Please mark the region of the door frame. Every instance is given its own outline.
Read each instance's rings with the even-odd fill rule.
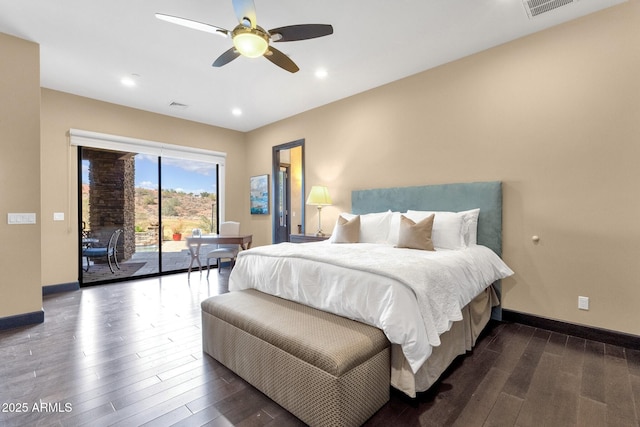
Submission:
[[[305,151],[304,149],[305,139],[298,140],[282,144],[272,147],[272,191],[273,197],[272,220],[272,241],[274,244],[277,235],[277,231],[279,215],[280,197],[278,191],[280,184],[279,174],[280,168],[280,151],[297,147],[301,147],[301,219],[301,233],[305,234],[305,205],[304,200],[305,194]]]

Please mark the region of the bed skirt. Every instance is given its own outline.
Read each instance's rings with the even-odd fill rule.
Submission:
[[[472,349],[478,337],[490,319],[492,307],[499,304],[499,300],[494,289],[490,286],[462,309],[463,320],[454,322],[450,330],[440,335],[441,345],[434,348],[432,353],[423,366],[414,374],[399,345],[393,344],[391,348],[391,385],[411,397],[416,397],[417,392],[425,391],[433,385],[456,357]]]

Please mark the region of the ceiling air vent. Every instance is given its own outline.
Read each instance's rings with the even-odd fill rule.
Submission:
[[[563,6],[576,2],[576,0],[524,0],[523,3],[527,13],[530,19],[540,15],[551,11]]]
[[[184,104],[174,101],[172,101],[169,105],[170,107],[180,109],[184,109],[188,108],[188,105]]]

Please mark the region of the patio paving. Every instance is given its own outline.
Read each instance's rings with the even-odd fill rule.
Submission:
[[[94,264],[90,266],[89,271],[83,271],[83,283],[87,283],[153,274],[158,273],[158,251],[138,251],[128,260],[119,262],[121,269],[119,270],[114,267],[115,273],[111,273],[107,263]],[[189,252],[185,241],[165,241],[162,245],[163,252],[162,259],[163,271],[180,271],[189,268],[190,258]],[[203,267],[203,271],[206,271],[206,254],[217,245],[202,245],[199,259]],[[198,266],[195,261],[191,271],[198,272]],[[212,261],[212,268],[216,262]]]

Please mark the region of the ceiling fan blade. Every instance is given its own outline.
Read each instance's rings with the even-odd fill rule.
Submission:
[[[290,58],[280,51],[271,46],[270,45],[268,51],[263,56],[276,65],[292,73],[296,73],[300,69]]]
[[[246,27],[255,28],[257,23],[256,16],[256,12],[255,5],[253,0],[232,0],[233,5],[235,13],[239,22]]]
[[[199,22],[188,19],[160,13],[155,13],[156,18],[172,23],[187,27],[193,29],[206,32],[220,35],[224,37],[228,36],[229,32],[228,30],[221,28],[208,24]]]
[[[240,56],[240,54],[237,50],[236,51],[234,46],[226,51],[216,59],[212,65],[214,67],[221,67],[225,65]]]
[[[300,25],[294,25],[281,27],[270,30],[269,31],[272,37],[272,41],[277,42],[283,42],[303,40],[326,36],[333,34],[333,28],[331,25],[323,24],[302,24]]]

